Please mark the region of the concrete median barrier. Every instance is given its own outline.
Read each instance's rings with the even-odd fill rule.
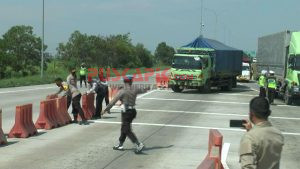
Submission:
[[[2,109],[0,109],[0,145],[6,144],[7,142],[7,140],[2,128]]]
[[[208,169],[212,168],[217,169],[223,169],[223,167],[221,161],[222,146],[223,142],[223,137],[221,133],[218,130],[212,129],[209,132],[208,151],[208,153],[206,157],[198,167],[197,169]],[[214,162],[212,166],[211,161],[213,161]]]
[[[10,138],[26,138],[37,134],[37,130],[32,120],[32,104],[27,104],[25,105],[17,106],[16,108],[15,123],[8,136]]]
[[[53,100],[49,100],[41,101],[40,106],[40,113],[38,119],[35,124],[36,128],[40,129],[44,129],[49,130],[53,128],[59,127],[61,124],[60,120],[58,119],[57,114],[56,99],[51,99]]]

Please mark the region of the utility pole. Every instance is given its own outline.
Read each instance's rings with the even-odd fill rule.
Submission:
[[[203,37],[203,0],[201,0],[201,20],[200,33],[200,37]]]
[[[44,72],[43,73],[44,67],[44,0],[43,0],[42,17],[42,39],[41,54],[41,78],[43,78]]]

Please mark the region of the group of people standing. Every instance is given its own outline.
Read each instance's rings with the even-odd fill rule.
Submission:
[[[277,86],[276,81],[275,72],[271,70],[269,72],[265,70],[262,70],[261,74],[259,78],[258,83],[260,87],[259,97],[267,97],[270,104],[273,104],[274,102],[275,95]]]

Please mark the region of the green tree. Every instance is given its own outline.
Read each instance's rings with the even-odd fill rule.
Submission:
[[[174,48],[169,46],[164,42],[161,42],[157,47],[155,51],[155,57],[157,62],[160,62],[164,64],[170,65],[172,61],[173,55],[174,57],[175,52]]]
[[[153,62],[154,58],[149,50],[146,49],[143,44],[138,43],[136,46],[136,54],[139,58],[143,66],[147,67],[151,67],[153,66]]]
[[[5,54],[6,60],[9,60],[9,65],[12,69],[12,70],[16,72],[20,72],[23,76],[30,74],[34,74],[38,72],[39,71],[37,67],[40,63],[41,49],[41,43],[42,45],[41,39],[34,34],[33,33],[33,28],[30,26],[26,26],[22,25],[20,26],[14,26],[7,31],[3,36],[2,43],[2,52],[6,53]],[[47,47],[48,46],[44,46],[45,51]]]

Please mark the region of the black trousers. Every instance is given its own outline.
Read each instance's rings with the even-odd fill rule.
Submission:
[[[80,75],[80,87],[82,87],[82,81],[84,81],[85,85],[85,87],[87,87],[86,78],[86,76],[84,75]]]
[[[102,107],[103,100],[105,99],[106,105],[106,107],[109,103],[109,94],[107,89],[107,91],[103,96],[103,93],[101,93],[97,94],[96,99],[96,104],[95,117],[101,117]]]
[[[77,95],[76,97],[72,98],[72,109],[73,107],[72,113],[74,116],[74,117],[78,115],[79,114],[82,120],[86,120],[84,116],[84,113],[81,106],[80,102],[81,98],[81,94]]]
[[[131,124],[133,120],[136,116],[136,111],[135,109],[132,109],[128,110],[124,113],[122,113],[122,121],[121,130],[121,134],[119,138],[119,141],[122,145],[125,141],[127,136],[133,143],[138,143],[138,140],[136,136],[132,131],[132,129]]]
[[[260,89],[259,96],[262,97],[266,97],[266,89],[264,87],[260,87]]]
[[[270,104],[274,102],[275,94],[275,89],[271,88],[268,88],[268,99]]]
[[[68,110],[71,104],[72,100],[72,96],[67,95],[67,110]]]

